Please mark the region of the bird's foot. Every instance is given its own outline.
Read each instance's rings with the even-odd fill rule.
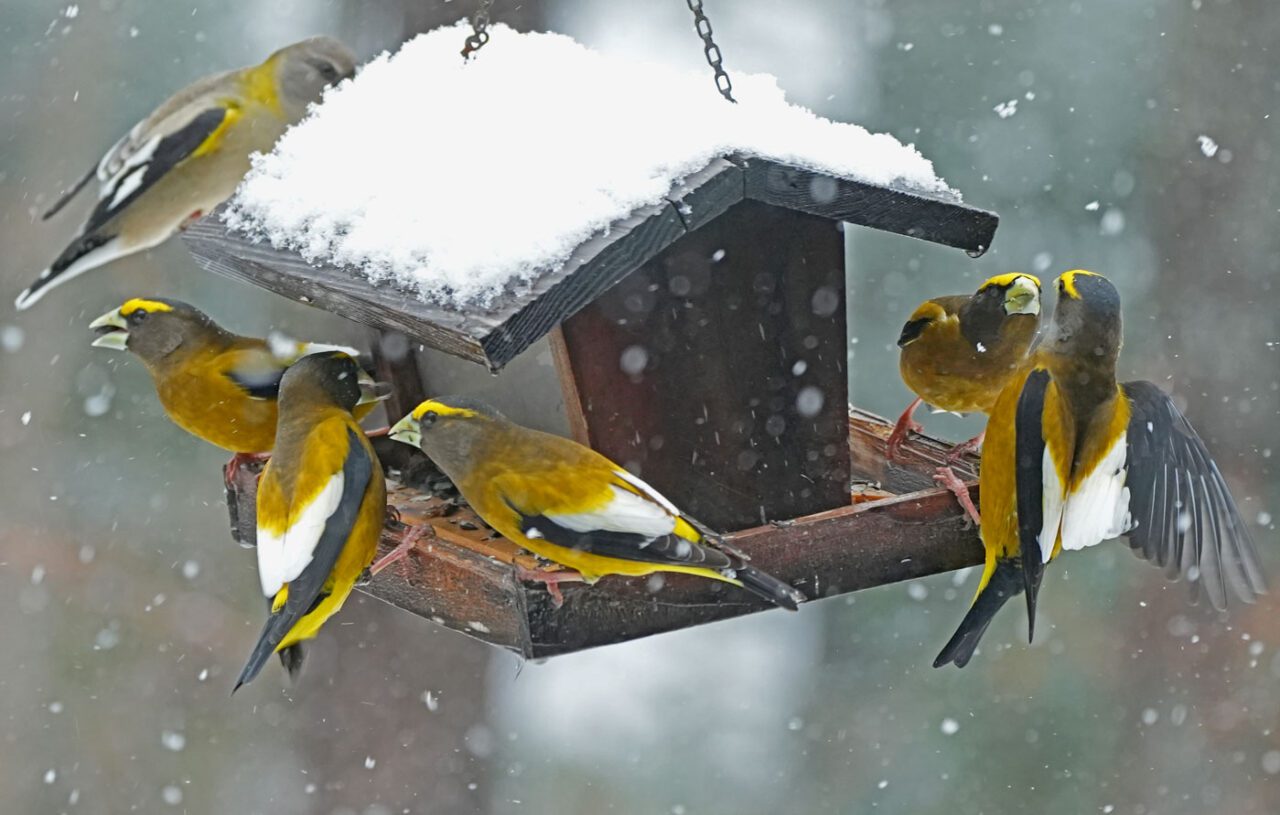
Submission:
[[[235,453],[224,467],[224,483],[228,490],[232,489],[240,468],[250,464],[263,464],[270,459],[271,453]]]
[[[980,514],[971,499],[968,487],[955,473],[949,466],[936,468],[933,478],[935,482],[952,492],[975,527],[981,524]]]
[[[423,540],[434,539],[436,535],[434,527],[429,524],[421,524],[409,527],[403,535],[399,543],[389,552],[369,567],[370,576],[374,576],[392,564],[400,562],[416,548]],[[407,573],[402,568],[402,575],[407,577]]]
[[[516,576],[520,581],[536,582],[544,584],[552,599],[553,606],[558,609],[563,605],[564,599],[558,584],[564,582],[588,582],[577,570],[567,569],[553,571],[539,568],[532,569],[516,564]]]
[[[985,431],[972,438],[960,444],[954,446],[947,455],[945,460],[948,465],[957,463],[963,459],[969,454],[978,452],[981,448],[985,437]]]
[[[891,462],[898,458],[901,446],[906,440],[910,432],[923,433],[923,427],[912,416],[923,400],[918,396],[907,408],[899,418],[886,442],[886,459]]]

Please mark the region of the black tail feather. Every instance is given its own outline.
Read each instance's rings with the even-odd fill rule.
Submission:
[[[95,165],[88,170],[72,187],[62,193],[52,206],[41,216],[42,220],[47,220],[55,215],[65,207],[97,174],[97,166]]]
[[[745,564],[733,569],[733,574],[747,590],[787,610],[796,611],[799,604],[807,600],[804,594],[783,581],[765,572]]]
[[[277,613],[269,616],[261,634],[233,689],[233,694],[242,686],[256,678],[287,633],[289,629],[296,620],[287,615]],[[285,649],[281,653],[281,659],[286,669],[293,677],[292,660],[294,669],[300,668],[302,661],[302,650],[286,656]]]
[[[1003,560],[998,562],[995,570],[987,584],[977,597],[955,633],[933,662],[935,669],[952,662],[961,669],[969,662],[983,635],[997,612],[1008,600],[1023,590],[1024,581],[1020,564],[1014,560]]]

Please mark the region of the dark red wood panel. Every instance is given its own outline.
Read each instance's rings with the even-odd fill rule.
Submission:
[[[671,246],[563,324],[565,344],[593,447],[639,474],[698,519],[719,529],[739,529],[773,519],[789,519],[848,504],[849,472],[843,238],[836,225],[825,219],[753,202],[742,202]]]

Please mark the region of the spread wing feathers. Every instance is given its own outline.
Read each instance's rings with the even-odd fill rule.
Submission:
[[[200,110],[182,126],[171,132],[152,136],[118,162],[118,168],[102,183],[98,204],[92,212],[84,229],[87,234],[96,230],[129,205],[166,174],[198,150],[224,123],[227,117],[237,115],[233,107],[217,106]]]
[[[237,682],[236,689],[255,678],[271,655],[297,623],[318,604],[335,564],[353,529],[372,471],[372,462],[354,431],[348,427],[348,451],[340,472],[334,474],[318,496],[303,509],[297,521],[276,539],[259,528],[258,547],[260,575],[264,592],[271,599],[287,582],[288,590],[284,604],[271,612],[256,645]],[[294,677],[301,664],[302,651],[296,651],[282,658],[287,671]],[[334,507],[316,524],[319,513],[313,509],[330,505]],[[339,485],[336,503],[331,491],[335,483]],[[272,589],[277,577],[282,578]]]
[[[1127,433],[1121,433],[1091,472],[1083,476],[1071,490],[1064,509],[1061,528],[1062,549],[1067,550],[1082,549],[1121,536],[1130,527],[1130,492],[1127,486]]]
[[[372,471],[372,462],[353,429],[347,428],[347,451],[340,470],[332,474],[317,493],[303,504],[286,508],[286,524],[278,533],[259,524],[257,545],[260,581],[264,596],[273,597],[285,584],[289,584],[289,603],[293,604],[304,588],[313,584],[317,592],[327,577],[352,528]],[[306,609],[314,597],[314,593],[300,608]]]
[[[1015,463],[1016,504],[1019,538],[1019,547],[1031,635],[1034,631],[1036,596],[1043,577],[1044,564],[1050,559],[1056,541],[1062,503],[1054,498],[1061,495],[1061,487],[1051,453],[1045,441],[1043,425],[1046,399],[1050,376],[1046,370],[1035,370],[1027,378],[1019,397],[1015,415]]]
[[[1127,434],[1128,485],[1131,526],[1128,532],[1129,544],[1137,555],[1165,569],[1170,578],[1183,575],[1198,583],[1216,609],[1225,609],[1228,591],[1247,603],[1266,590],[1263,575],[1252,537],[1219,470],[1199,436],[1169,397],[1153,383],[1138,381],[1121,385],[1130,402],[1131,416]]]

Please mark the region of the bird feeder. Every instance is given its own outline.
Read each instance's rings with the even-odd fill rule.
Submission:
[[[854,180],[769,160],[730,153],[677,183],[662,202],[635,211],[577,246],[568,261],[521,290],[508,291],[481,310],[459,310],[423,301],[393,285],[373,285],[355,269],[305,262],[298,254],[249,240],[212,215],[187,228],[183,240],[202,267],[367,324],[378,334],[373,346],[379,375],[394,385],[388,412],[396,419],[426,396],[479,389],[498,406],[522,404],[533,379],[514,371],[536,353],[551,354],[555,375],[542,378],[564,406],[557,427],[634,471],[704,524],[721,531],[757,565],[816,599],[980,563],[981,546],[951,494],[930,481],[950,447],[924,436],[911,439],[892,465],[885,459],[889,422],[848,405],[845,229],[871,228],[980,254],[991,244],[998,216],[960,203],[958,196]],[[607,577],[592,586],[562,583],[562,605],[522,571],[539,565],[434,488],[438,478],[420,452],[382,439],[375,443],[391,477],[390,500],[400,521],[389,521],[383,545],[395,545],[407,526],[429,522],[437,532],[399,567],[384,571],[363,590],[396,606],[528,657],[545,657],[763,610],[767,604],[729,586],[680,574],[647,579]],[[252,542],[255,478],[245,468],[229,494],[233,524],[241,541]],[[471,378],[451,367],[444,388],[440,372],[448,355],[473,363]]]

